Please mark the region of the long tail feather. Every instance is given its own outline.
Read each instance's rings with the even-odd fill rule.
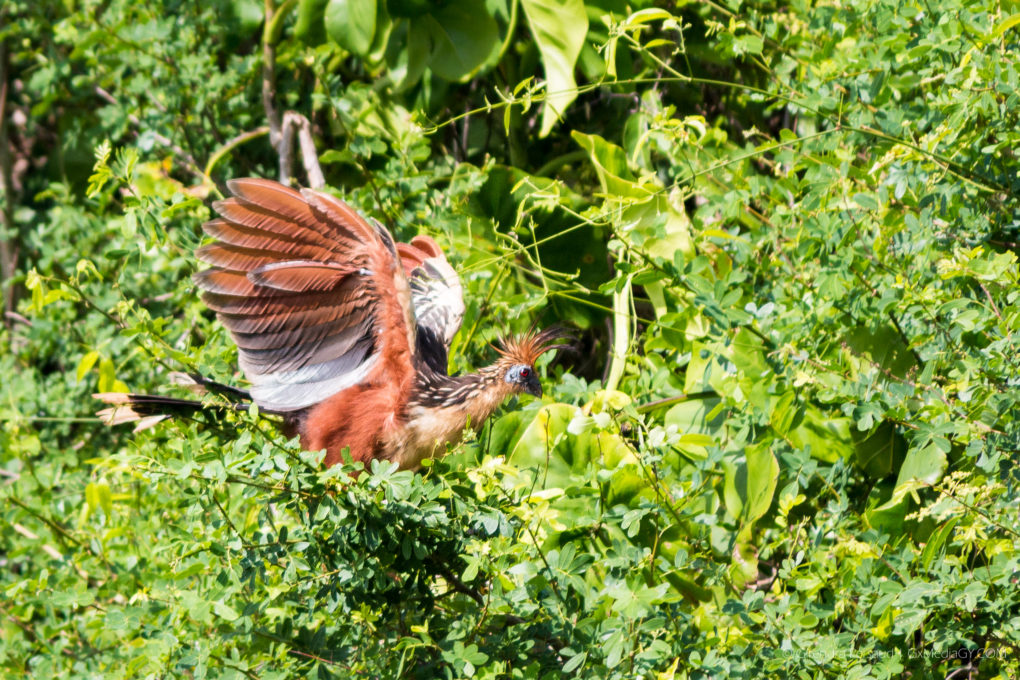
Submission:
[[[248,404],[242,403],[227,405],[209,405],[200,401],[152,395],[107,392],[93,394],[93,397],[112,406],[96,412],[104,423],[111,426],[131,422],[136,422],[135,432],[147,429],[168,418],[175,417],[187,417],[199,412],[221,412],[227,410],[244,410],[248,408]]]
[[[170,384],[182,387],[196,394],[213,393],[244,401],[251,401],[251,394],[246,390],[223,384],[212,380],[196,373],[173,372],[169,374]]]

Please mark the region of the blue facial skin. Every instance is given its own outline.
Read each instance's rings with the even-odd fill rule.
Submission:
[[[542,397],[542,388],[535,370],[532,366],[522,364],[518,364],[511,367],[507,372],[505,376],[505,381],[514,385],[523,391],[537,397]]]

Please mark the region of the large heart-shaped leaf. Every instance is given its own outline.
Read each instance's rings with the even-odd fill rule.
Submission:
[[[450,81],[467,80],[498,54],[500,45],[497,23],[486,10],[484,4],[473,0],[461,0],[446,5],[436,13],[422,18],[431,32],[434,47],[429,64],[435,74]]]
[[[522,0],[522,5],[540,53],[546,76],[546,99],[539,136],[546,137],[577,95],[577,88],[573,72],[588,30],[588,20],[583,0]]]
[[[372,46],[376,28],[377,4],[376,0],[329,0],[325,10],[324,21],[326,32],[331,39],[342,47],[360,56],[367,55]]]

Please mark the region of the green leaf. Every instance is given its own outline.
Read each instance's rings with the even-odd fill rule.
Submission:
[[[587,652],[580,652],[569,658],[562,668],[562,672],[566,673],[570,673],[579,668],[580,668],[587,658]]]
[[[863,434],[856,428],[852,428],[850,434],[854,441],[855,457],[858,464],[863,470],[876,479],[882,478],[887,476],[897,469],[904,457],[906,445],[902,437],[891,423],[881,423],[871,434]]]
[[[725,446],[729,436],[725,418],[718,412],[714,412],[721,402],[718,398],[690,399],[671,407],[664,417],[664,424],[674,426],[684,435],[679,442],[681,450],[701,460],[707,455],[701,446],[693,447],[685,446],[684,441],[695,441],[687,438],[700,436],[711,445]]]
[[[104,514],[108,517],[112,516],[113,506],[112,493],[109,485],[104,482],[96,483],[96,493],[99,506],[103,509]]]
[[[259,0],[231,0],[230,5],[231,12],[240,24],[243,34],[247,36],[253,34],[262,22],[264,17],[265,3]]]
[[[103,358],[99,363],[99,373],[98,388],[99,392],[106,392],[115,391],[115,385],[116,379],[114,362],[109,358]]]
[[[942,526],[930,535],[923,549],[920,561],[925,569],[929,568],[933,560],[939,553],[951,535],[954,529],[960,520],[960,517],[952,517]]]
[[[723,496],[727,509],[732,516],[740,519],[745,526],[749,526],[763,515],[770,507],[778,481],[779,471],[778,462],[770,450],[768,441],[745,448],[743,460],[733,455],[723,460],[724,479]]]
[[[95,593],[91,590],[85,590],[83,586],[79,586],[71,590],[54,592],[52,596],[52,605],[59,607],[69,607],[73,608],[82,607],[86,607],[95,601]]]
[[[314,46],[324,43],[327,37],[324,20],[326,8],[329,0],[299,0],[297,12],[297,19],[294,31],[296,37],[307,45]]]
[[[746,34],[738,37],[734,40],[734,53],[738,55],[745,54],[752,54],[754,55],[761,54],[764,44],[763,39],[755,35]]]
[[[679,439],[678,444],[685,446],[708,447],[715,444],[715,440],[710,436],[703,434],[687,433],[689,434],[683,434]]]
[[[434,46],[429,64],[434,73],[447,80],[456,81],[466,80],[480,70],[498,54],[500,44],[497,23],[487,11],[484,4],[473,0],[453,0],[435,13],[420,19],[430,32]]]
[[[240,616],[237,611],[222,601],[215,601],[212,606],[213,612],[222,618],[230,621],[234,621]]]
[[[651,194],[650,190],[640,186],[629,168],[625,151],[619,146],[607,141],[599,135],[585,134],[575,130],[571,132],[571,136],[587,153],[594,166],[603,192],[607,194],[648,199]]]
[[[874,195],[869,193],[857,193],[852,197],[854,202],[863,208],[869,210],[875,210],[879,207],[879,203]]]
[[[947,457],[944,451],[933,443],[923,447],[913,447],[908,450],[899,471],[896,483],[897,488],[916,482],[922,482],[926,484],[934,484],[940,480],[946,469],[947,463]]]
[[[583,0],[520,0],[540,53],[546,76],[546,96],[539,136],[546,137],[577,96],[577,86],[574,77],[574,68],[588,30],[588,19]]]
[[[995,28],[992,32],[990,37],[993,39],[997,39],[1001,37],[1010,29],[1020,24],[1020,13],[1014,14],[1002,20]]]
[[[513,449],[506,458],[509,462],[523,469],[529,468],[540,470],[544,481],[543,488],[569,486],[572,473],[587,470],[592,461],[590,448],[594,435],[587,431],[574,436],[567,432],[579,409],[569,404],[555,403],[542,406],[524,430]]]
[[[855,449],[851,431],[851,421],[847,418],[831,416],[812,404],[806,404],[803,410],[803,417],[785,436],[797,448],[808,450],[813,458],[829,463],[834,463],[839,459],[848,460],[854,455]]]
[[[332,40],[345,49],[360,56],[366,56],[371,49],[376,30],[377,0],[328,0],[324,14],[325,31]]]
[[[771,504],[777,484],[779,475],[779,465],[767,442],[747,448],[746,453],[747,479],[746,502],[744,508],[744,517],[747,522],[753,522],[765,514]]]
[[[745,587],[757,577],[758,569],[757,548],[752,541],[752,532],[750,524],[746,524],[742,530],[738,532],[731,555],[732,560],[728,572],[736,587],[741,588]]]
[[[654,8],[650,8],[640,10],[631,14],[621,23],[621,28],[628,29],[635,27],[654,21],[662,21],[672,19],[674,16],[664,9]]]
[[[421,21],[410,21],[398,19],[394,24],[386,55],[390,76],[396,83],[394,88],[397,93],[417,85],[429,63],[431,33],[426,23]]]
[[[78,364],[76,375],[77,382],[81,382],[84,377],[92,368],[98,360],[100,355],[98,351],[93,350],[83,355]]]
[[[770,424],[780,435],[785,436],[789,433],[797,413],[795,402],[795,392],[791,390],[771,404]]]

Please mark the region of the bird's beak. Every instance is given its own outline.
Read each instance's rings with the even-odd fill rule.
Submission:
[[[541,384],[538,378],[533,375],[526,383],[524,389],[525,392],[539,398],[542,396],[543,392]]]

